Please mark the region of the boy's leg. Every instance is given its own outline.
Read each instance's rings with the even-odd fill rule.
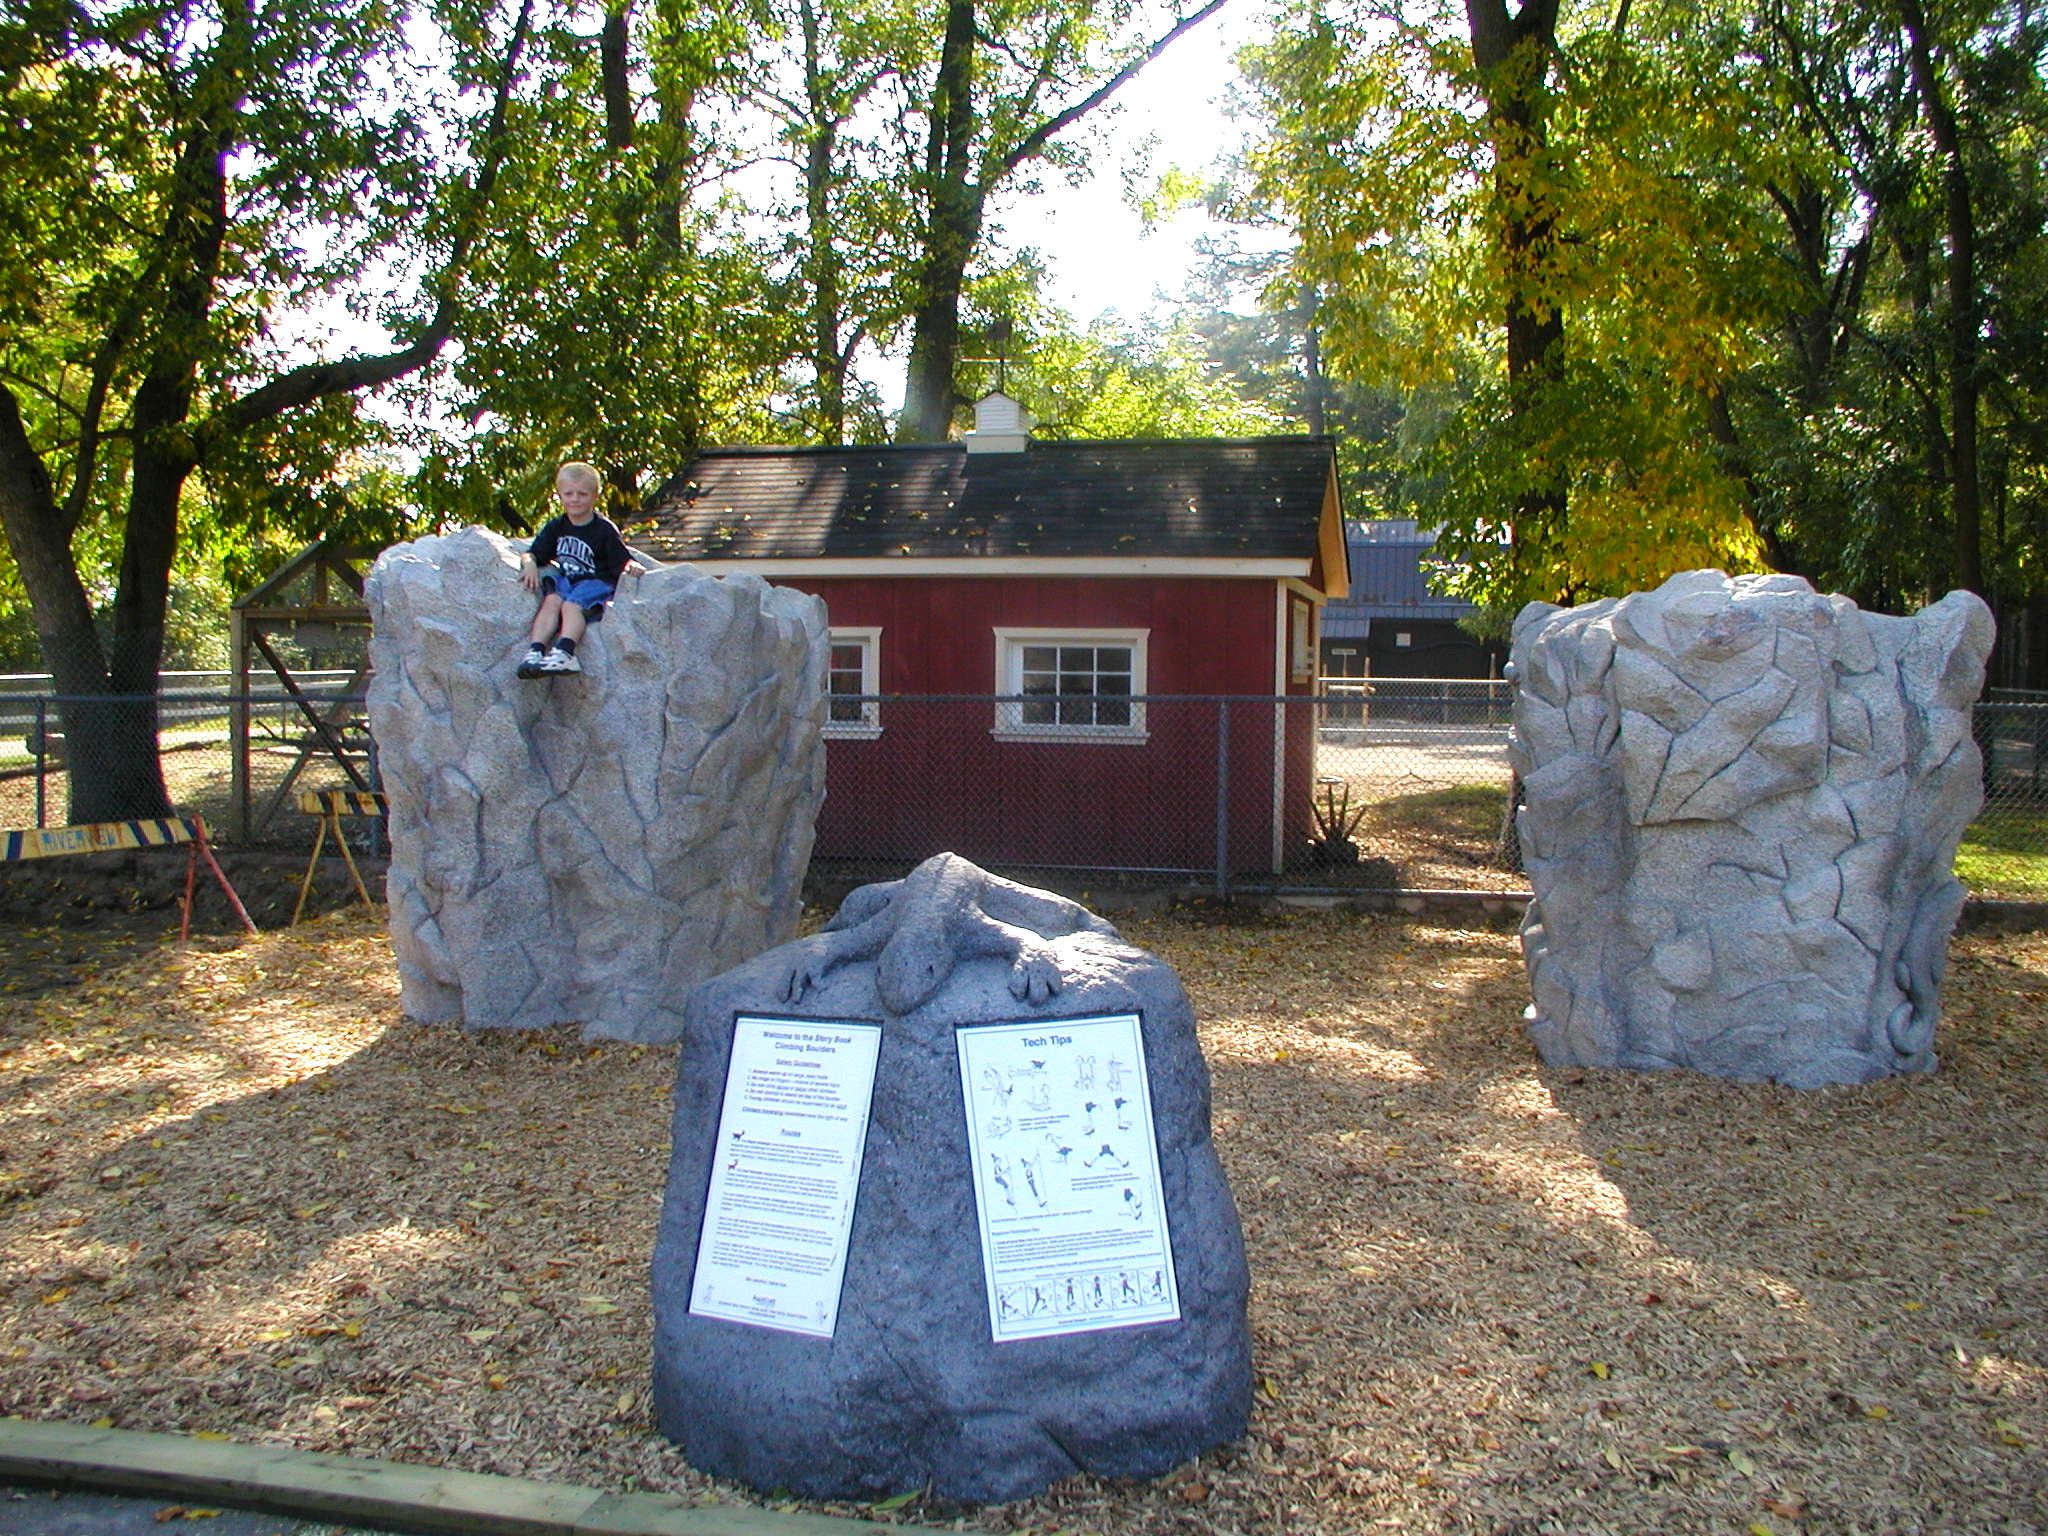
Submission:
[[[550,592],[542,598],[529,632],[529,643],[544,646],[554,637],[558,624],[562,623],[564,606],[561,597],[556,592]],[[581,626],[581,615],[579,610],[578,617],[579,633]]]
[[[544,664],[544,670],[550,673],[580,672],[581,666],[574,652],[587,627],[586,611],[577,603],[564,601],[561,606],[561,620],[560,633]]]
[[[544,662],[548,640],[554,633],[562,607],[561,598],[553,591],[543,597],[530,630],[528,649],[517,670],[517,675],[522,678],[539,677],[545,669]]]

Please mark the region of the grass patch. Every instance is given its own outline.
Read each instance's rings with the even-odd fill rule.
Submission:
[[[2048,900],[2048,811],[2001,808],[1984,811],[1967,829],[1958,848],[1954,871],[1972,894],[2021,899]],[[1428,836],[1433,841],[1457,841],[1490,850],[1500,826],[1507,794],[1505,785],[1471,783],[1445,786],[1375,800],[1362,826],[1367,834],[1384,837],[1404,832]]]
[[[1956,874],[1971,892],[2032,899],[2048,899],[2048,811],[1996,809],[1983,812],[1966,830],[1959,845],[1955,863]]]
[[[1412,826],[1440,833],[1484,838],[1490,842],[1500,826],[1508,793],[1503,785],[1474,783],[1452,785],[1387,798],[1373,803],[1370,820],[1381,826]]]

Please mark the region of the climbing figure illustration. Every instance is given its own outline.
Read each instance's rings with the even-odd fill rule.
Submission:
[[[1020,1165],[1031,1194],[1041,1210],[1048,1204],[1040,1183],[1041,1158],[1020,1158]]]

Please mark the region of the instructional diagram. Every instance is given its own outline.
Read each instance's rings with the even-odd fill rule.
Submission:
[[[956,1031],[993,1337],[999,1341],[1175,1320],[1179,1310],[1138,1015],[1122,1014],[1067,1020],[973,1026]]]
[[[736,1023],[692,1287],[690,1313],[827,1338],[833,1336],[864,1149],[882,1029],[866,1023],[740,1016]]]

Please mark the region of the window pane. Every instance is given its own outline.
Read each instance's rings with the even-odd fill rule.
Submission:
[[[831,646],[830,659],[830,667],[836,671],[850,670],[857,673],[862,669],[863,647],[860,643],[836,643]]]
[[[1012,713],[1006,708],[1002,714],[1013,726],[1065,728],[1079,732],[1102,728],[1129,733],[1142,725],[1143,715],[1133,701],[1137,691],[1136,664],[1141,648],[1129,643],[1096,644],[1079,640],[1026,644],[1017,639],[1004,643],[1005,662],[1017,670],[1005,674],[1018,680],[1017,691],[1026,701]]]

